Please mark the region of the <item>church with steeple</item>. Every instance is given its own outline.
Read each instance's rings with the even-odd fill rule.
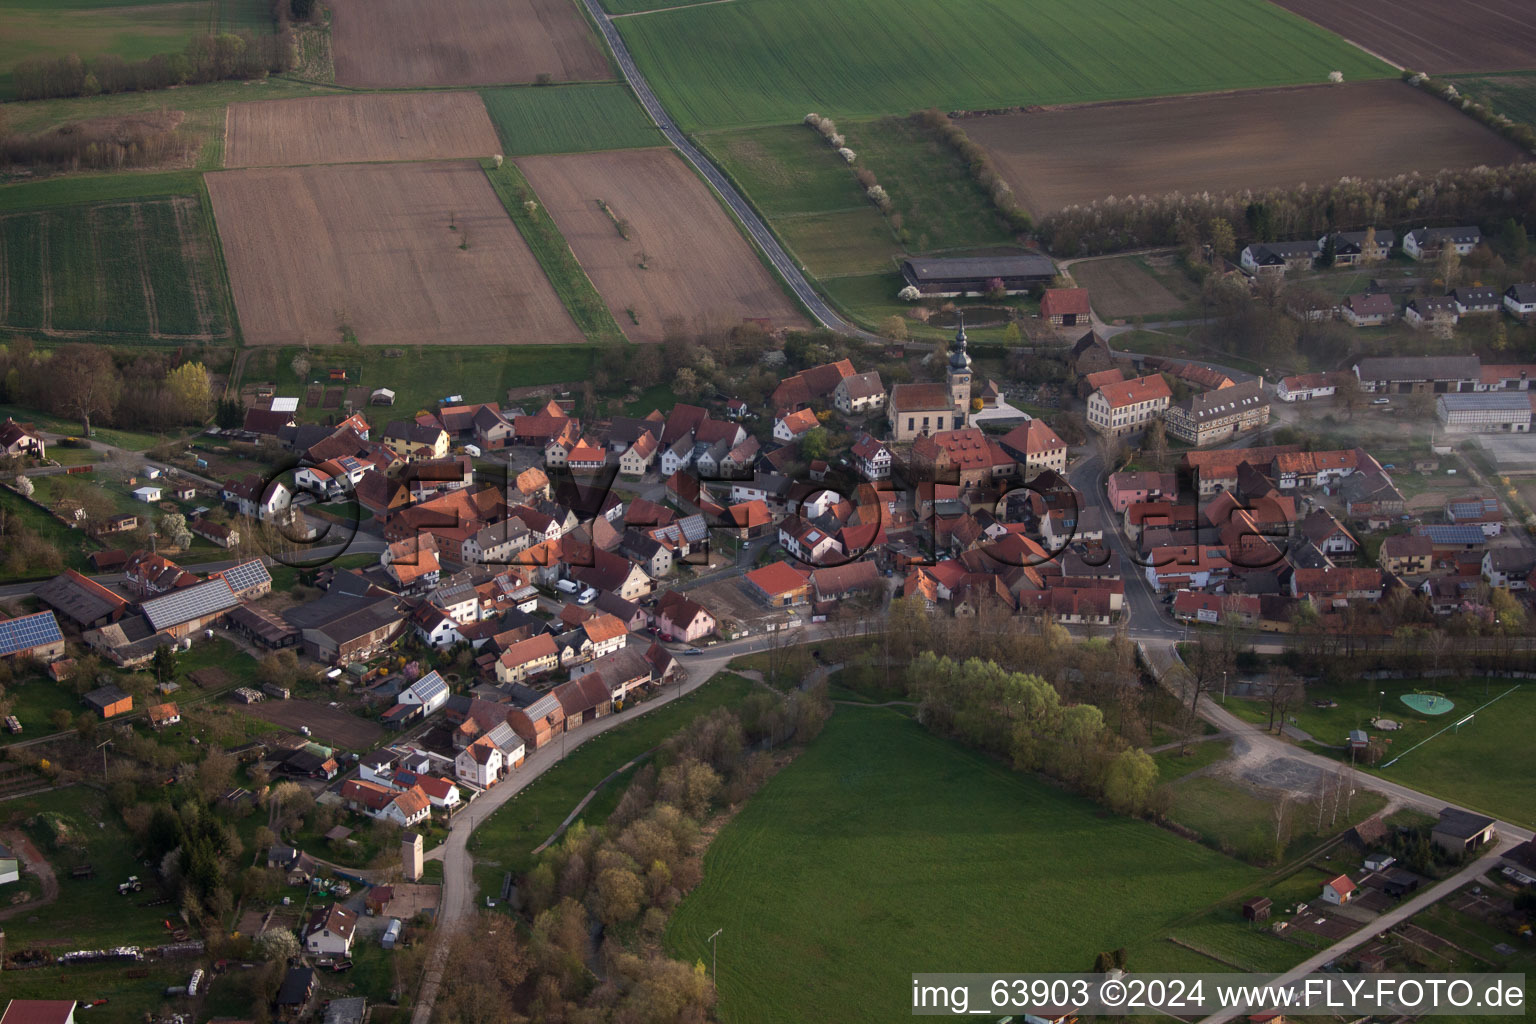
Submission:
[[[897,443],[909,442],[918,437],[949,430],[961,429],[969,425],[973,378],[972,360],[967,350],[967,342],[962,313],[946,365],[946,379],[944,383],[918,383],[897,385],[892,389],[887,405],[892,440]]]

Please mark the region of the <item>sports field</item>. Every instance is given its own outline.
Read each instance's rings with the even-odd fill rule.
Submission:
[[[226,167],[282,166],[395,160],[399,161],[489,157],[497,151],[498,141],[480,98],[473,92],[419,92],[407,93],[350,94],[232,104],[228,108],[224,163]]]
[[[1318,82],[1337,69],[1349,80],[1388,76],[1391,69],[1336,36],[1263,0],[1175,0],[1151,5],[1129,0],[1043,0],[1029,4],[1000,4],[987,0],[957,0],[943,4],[912,4],[894,0],[753,0],[696,6],[620,19],[616,22],[636,60],[671,113],[688,129],[796,122],[811,110],[840,119],[902,113],[934,106],[948,110],[1081,102]]]
[[[1389,177],[1400,173],[1507,163],[1525,158],[1517,146],[1440,100],[1400,81],[1379,81],[1067,108],[969,119],[960,122],[970,138],[991,154],[1025,206],[1038,215],[1116,195],[1260,189],[1332,180],[1342,176]]]
[[[769,782],[717,836],[706,854],[703,883],[678,906],[665,938],[669,953],[686,961],[711,962],[707,935],[723,927],[718,949],[719,1017],[727,1024],[790,1021],[893,1021],[908,1015],[912,971],[1079,971],[1089,969],[1097,951],[1127,947],[1132,970],[1161,951],[1171,923],[1258,879],[1259,872],[1144,822],[1122,818],[939,738],[892,710],[842,707],[798,760]]]
[[[463,344],[572,344],[585,340],[505,212],[478,165],[469,162],[362,164],[224,171],[206,176],[245,339],[255,345],[337,342],[347,325],[367,345]]]
[[[1431,73],[1506,70],[1536,67],[1536,27],[1528,0],[1480,0],[1475,6],[1451,5],[1430,0],[1277,0],[1278,5],[1309,19],[1385,59],[1412,70]]]
[[[427,7],[413,0],[330,0],[335,78],[337,84],[370,88],[476,85],[534,82],[544,75],[555,81],[586,81],[613,78],[611,67],[593,32],[571,0],[442,0]]]
[[[706,187],[675,153],[665,148],[519,158],[519,166],[626,335],[636,342],[660,342],[673,319],[689,327],[701,320],[730,325],[749,317],[765,318],[774,327],[804,324],[801,314]]]
[[[554,87],[512,87],[482,90],[485,106],[498,131],[505,155],[513,156],[649,147],[665,143],[625,84],[605,83]]]
[[[1536,683],[1525,681],[1513,692],[1488,705],[1520,681],[1484,679],[1434,680],[1353,681],[1340,685],[1313,684],[1308,687],[1309,702],[1292,710],[1296,725],[1325,746],[1319,752],[1347,760],[1346,736],[1350,729],[1362,728],[1387,747],[1381,763],[1367,769],[1382,777],[1528,827],[1536,827],[1536,804],[1529,799],[1529,782],[1534,776],[1524,753],[1524,740],[1536,727]],[[1442,693],[1456,704],[1452,713],[1436,716],[1417,715],[1400,700],[1401,696],[1425,689]],[[1251,701],[1231,700],[1228,709],[1252,721],[1264,722],[1263,710]],[[1370,726],[1379,714],[1401,725],[1398,730],[1384,731]],[[1336,701],[1337,707],[1321,708],[1310,705],[1311,698]],[[1456,723],[1470,714],[1475,717],[1458,727]]]
[[[184,196],[59,207],[0,216],[0,326],[41,331],[62,336],[128,337],[211,340],[230,336],[230,328],[214,253],[199,198]]]

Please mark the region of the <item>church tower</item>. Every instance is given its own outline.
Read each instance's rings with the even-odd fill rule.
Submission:
[[[957,430],[968,425],[969,421],[972,387],[972,362],[967,350],[967,342],[962,311],[959,315],[959,325],[951,348],[947,372],[947,379],[955,417],[953,427]]]

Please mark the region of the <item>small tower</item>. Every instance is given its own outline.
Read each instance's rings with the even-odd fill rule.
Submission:
[[[402,838],[402,863],[403,875],[406,881],[415,882],[420,880],[424,873],[423,853],[424,847],[422,836],[413,832],[409,832]]]
[[[967,426],[969,421],[972,385],[972,362],[967,350],[967,340],[961,311],[957,332],[952,343],[947,372],[947,377],[955,418],[953,426],[957,429]]]

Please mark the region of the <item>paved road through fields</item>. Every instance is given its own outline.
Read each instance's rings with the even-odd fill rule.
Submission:
[[[668,140],[709,183],[726,204],[795,295],[821,325],[829,329],[871,341],[882,341],[878,336],[854,326],[832,309],[813,288],[799,267],[770,231],[765,223],[723,174],[687,139],[661,104],[640,72],[619,33],[597,0],[581,0],[608,44],[625,78],[649,115]]]

